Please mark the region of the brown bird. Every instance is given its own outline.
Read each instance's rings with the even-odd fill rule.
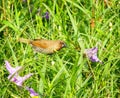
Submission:
[[[62,41],[58,40],[53,40],[39,39],[30,40],[28,39],[20,38],[19,41],[24,43],[31,44],[34,50],[41,53],[47,54],[51,54],[61,49],[67,45]]]

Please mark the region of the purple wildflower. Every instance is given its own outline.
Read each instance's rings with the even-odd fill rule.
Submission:
[[[18,71],[22,69],[22,67],[20,66],[16,66],[18,67],[14,68],[10,65],[8,61],[5,61],[6,68],[9,72],[10,73],[8,77],[8,78],[10,81],[15,83],[16,85],[21,86],[22,86],[23,82],[29,78],[29,77],[33,75],[32,73],[28,74],[23,77],[19,76]]]
[[[37,97],[39,94],[35,92],[32,88],[26,87],[26,91],[27,89],[30,93],[30,96],[32,97],[36,97],[35,96]]]
[[[16,73],[10,81],[15,83],[16,85],[21,86],[22,86],[23,82],[29,78],[33,75],[32,73],[28,74],[23,77],[20,76]]]
[[[46,12],[45,14],[45,18],[48,19],[49,19],[49,12]]]
[[[102,63],[100,59],[99,61],[99,58],[97,56],[98,48],[97,47],[93,47],[95,48],[85,49],[85,53],[88,58],[93,62],[98,62]]]
[[[50,19],[49,12],[46,12],[45,15],[42,16],[42,17],[47,19],[48,21],[49,17]]]

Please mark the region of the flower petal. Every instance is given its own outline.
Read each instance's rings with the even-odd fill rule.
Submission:
[[[45,14],[45,18],[48,19],[49,19],[49,13],[47,11]]]
[[[30,96],[33,97],[40,95],[34,91],[33,88],[26,87],[26,91],[27,89],[30,93]]]
[[[50,17],[49,12],[46,12],[42,17],[47,19],[47,21]]]
[[[18,71],[22,69],[23,67],[22,66],[18,66],[15,68],[14,68],[10,65],[8,61],[5,61],[6,67],[6,68],[9,72],[10,73],[8,77],[8,78],[10,81],[15,83],[16,85],[21,86],[22,86],[23,82],[29,78],[34,74],[32,73],[30,73],[26,75],[23,77],[19,76]]]
[[[20,76],[16,73],[12,79],[10,81],[15,83],[16,85],[21,86],[24,84],[22,83],[26,81],[24,80],[26,80],[32,76],[34,74],[30,73],[28,74],[23,77]]]
[[[28,74],[23,77],[20,78],[22,78],[21,81],[23,81],[23,82],[29,78],[34,74],[32,73],[30,73]]]
[[[85,52],[84,52],[89,59],[93,62],[100,62],[101,64],[101,62],[97,56],[98,48],[97,47],[93,47],[95,48],[85,49]]]
[[[15,68],[11,67],[10,63],[6,60],[5,61],[6,69],[8,70],[10,74],[13,73],[14,69]]]
[[[14,69],[12,72],[11,74],[10,72],[10,76],[9,74],[8,79],[12,78],[18,71],[22,69],[22,66],[18,66],[15,68]]]

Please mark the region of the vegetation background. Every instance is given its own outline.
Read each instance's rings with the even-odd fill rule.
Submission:
[[[30,98],[29,93],[24,89],[19,88],[15,84],[10,82],[7,78],[9,74],[5,67],[4,60],[8,60],[12,66],[24,66],[25,68],[21,72],[21,76],[22,76],[28,73],[34,73],[34,75],[24,83],[24,86],[28,85],[28,86],[33,88],[40,96],[40,98],[120,98],[120,27],[120,0],[0,0],[0,87],[0,98]],[[24,44],[17,41],[20,37],[30,39],[41,38],[53,40],[58,39],[65,41],[67,45],[67,47],[52,55],[48,55],[37,53],[36,55],[30,45]],[[98,57],[103,61],[103,64],[97,63],[93,63],[83,56],[84,49],[89,48],[96,46],[97,44],[99,49],[98,53]],[[49,12],[50,17],[47,20],[44,16],[46,12]]]

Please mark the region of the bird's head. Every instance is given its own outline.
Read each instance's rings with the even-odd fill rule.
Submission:
[[[55,48],[56,46],[55,50],[59,50],[65,47],[66,47],[66,46],[65,42],[59,40],[57,41],[56,42]]]
[[[65,42],[61,41],[59,41],[59,44],[61,48],[63,48],[67,46]]]

